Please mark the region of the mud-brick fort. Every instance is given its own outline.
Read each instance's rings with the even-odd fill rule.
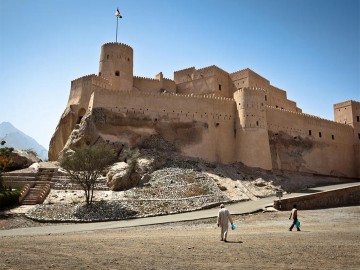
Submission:
[[[334,105],[334,121],[325,120],[315,116],[303,113],[294,101],[289,100],[285,91],[274,86],[266,79],[249,69],[229,73],[216,66],[211,66],[200,69],[192,67],[174,72],[174,79],[164,78],[161,72],[153,79],[133,76],[133,49],[125,44],[117,43],[106,43],[101,48],[99,70],[98,75],[88,75],[72,81],[68,103],[50,143],[49,152],[49,160],[57,160],[63,151],[80,142],[94,144],[99,141],[134,146],[152,136],[160,136],[185,156],[197,157],[213,162],[226,163],[241,162],[250,167],[258,167],[269,170],[276,169],[348,177],[360,177],[360,102],[350,100]]]

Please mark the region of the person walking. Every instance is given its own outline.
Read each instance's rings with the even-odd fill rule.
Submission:
[[[300,228],[297,225],[298,220],[298,216],[297,214],[298,212],[296,204],[294,204],[290,214],[289,221],[292,217],[293,218],[293,222],[290,228],[289,227],[289,231],[292,231],[293,227],[296,226],[298,232],[299,230],[300,232]]]
[[[221,241],[227,242],[227,236],[228,232],[229,222],[233,225],[233,221],[230,214],[229,210],[225,208],[224,204],[221,204],[220,207],[217,218],[217,226],[220,227],[221,227]]]

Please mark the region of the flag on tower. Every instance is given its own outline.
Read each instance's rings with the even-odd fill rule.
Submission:
[[[122,17],[118,8],[117,9],[117,10],[115,14],[116,17],[121,18],[122,18]]]

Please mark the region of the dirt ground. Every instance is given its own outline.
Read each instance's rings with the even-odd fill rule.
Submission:
[[[236,230],[229,232],[228,243],[220,242],[220,231],[215,225],[214,219],[191,222],[185,222],[162,225],[108,230],[101,230],[90,232],[24,237],[0,237],[0,269],[360,269],[360,230],[359,226],[360,216],[360,206],[320,210],[299,211],[302,232],[288,231],[289,222],[287,212],[271,212],[235,217]]]

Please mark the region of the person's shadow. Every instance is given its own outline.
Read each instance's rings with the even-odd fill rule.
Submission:
[[[244,242],[242,241],[230,241],[228,240],[224,243],[238,244],[240,244]]]

